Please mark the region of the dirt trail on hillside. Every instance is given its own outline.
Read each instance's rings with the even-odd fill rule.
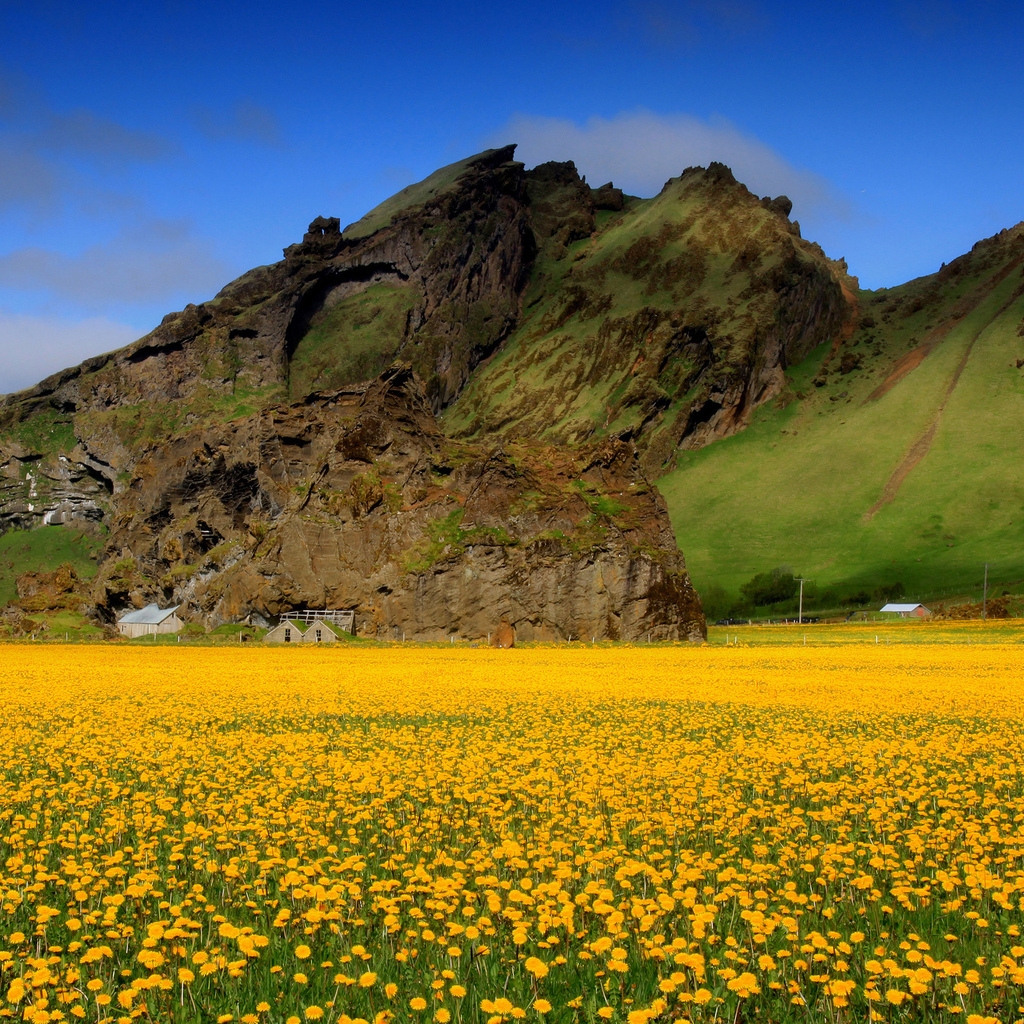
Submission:
[[[869,394],[862,404],[867,404],[882,397],[913,370],[917,368],[931,352],[935,350],[946,335],[983,302],[999,284],[1024,262],[1024,257],[1012,261],[991,277],[986,279],[956,304],[945,322],[928,333],[921,345],[897,359],[884,381]]]
[[[864,516],[864,521],[870,521],[884,506],[894,500],[906,478],[928,453],[935,437],[943,412],[965,369],[978,338],[1024,294],[1024,284],[1011,295],[993,316],[972,335],[958,364],[946,388],[939,406],[930,424],[919,438],[915,441],[888,480],[879,499]],[[996,276],[1000,281],[1005,278],[1006,272]]]

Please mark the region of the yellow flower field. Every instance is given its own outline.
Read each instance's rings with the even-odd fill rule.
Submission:
[[[1019,646],[694,648],[375,649],[197,649],[5,645],[0,652],[0,1017],[28,1021],[377,1022],[645,1021],[1013,1021],[1024,1019],[1024,697]]]

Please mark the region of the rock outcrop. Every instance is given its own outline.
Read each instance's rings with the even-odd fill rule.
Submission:
[[[395,366],[370,383],[325,393],[182,436],[141,453],[127,488],[116,498],[107,555],[96,586],[96,605],[108,619],[122,606],[158,600],[184,603],[188,615],[211,624],[246,618],[260,623],[299,607],[355,608],[358,632],[387,638],[442,639],[451,634],[479,640],[505,619],[520,640],[592,637],[626,639],[641,637],[700,640],[705,630],[700,606],[674,542],[664,502],[642,477],[633,446],[614,439],[568,451],[540,446],[452,443],[438,429],[423,385],[408,366]]]
[[[525,170],[508,145],[453,164],[399,193],[350,226],[319,216],[277,264],[252,269],[207,301],[172,314],[140,341],[53,375],[29,390],[0,398],[0,529],[103,523],[111,538],[96,597],[101,615],[144,598],[179,598],[208,623],[249,615],[268,618],[297,605],[355,604],[365,630],[425,637],[451,630],[483,636],[504,616],[518,636],[699,636],[702,621],[660,500],[648,484],[680,449],[700,446],[742,428],[756,407],[782,392],[784,368],[842,329],[849,313],[840,268],[799,236],[787,198],[758,200],[721,165],[689,169],[652,201],[629,197],[611,183],[591,189],[570,161]]]
[[[555,442],[574,443],[601,436],[628,438],[640,448],[648,473],[659,476],[679,450],[698,448],[745,428],[757,408],[784,392],[786,370],[819,345],[841,337],[854,316],[844,263],[829,261],[819,247],[800,238],[799,226],[788,219],[793,205],[785,196],[761,200],[736,181],[728,167],[713,162],[708,168],[690,168],[647,202],[617,195],[607,186],[591,191],[571,164],[548,164],[531,171],[526,188],[539,253],[518,324],[495,359],[480,369],[445,415],[445,425],[455,437],[541,437]]]
[[[103,521],[114,484],[100,469],[95,460],[78,444],[68,443],[70,454],[51,450],[45,452],[38,447],[25,445],[15,441],[0,439],[0,534],[7,529],[29,529],[39,526],[83,525]]]
[[[78,576],[74,567],[65,563],[52,572],[30,572],[20,575],[16,580],[19,607],[25,612],[35,612],[65,608],[76,609],[86,603],[85,595],[89,590],[88,584]]]
[[[337,218],[316,217],[301,242],[285,249],[283,262],[249,271],[208,301],[168,315],[156,329],[132,345],[55,374],[26,391],[7,397],[0,409],[0,427],[47,408],[70,413],[237,394],[238,390],[286,392],[291,384],[293,358],[300,343],[338,305],[376,286],[401,302],[403,317],[396,335],[378,356],[386,362],[400,355],[424,378],[434,408],[441,408],[457,394],[475,365],[498,344],[516,322],[519,296],[528,274],[533,244],[526,204],[523,166],[512,160],[514,145],[463,161],[455,180],[445,188],[410,194],[408,203],[366,235],[350,228],[342,232]],[[360,372],[345,384],[374,375]]]

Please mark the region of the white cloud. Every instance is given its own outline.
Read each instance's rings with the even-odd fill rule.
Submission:
[[[94,245],[75,255],[34,247],[25,248],[0,256],[0,286],[24,292],[37,291],[59,299],[72,301],[89,310],[100,310],[111,304],[133,304],[170,303],[181,297],[202,298],[217,291],[230,273],[225,264],[213,255],[207,243],[191,234],[188,225],[182,222],[152,219],[123,230],[110,241]]]
[[[136,339],[140,334],[135,328],[104,318],[76,320],[8,313],[0,310],[0,394],[23,389],[62,369],[75,365],[86,358],[118,348]]]
[[[272,147],[281,146],[282,133],[280,124],[274,110],[248,101],[239,101],[228,111],[217,111],[207,107],[199,107],[194,112],[193,120],[200,134],[213,141],[231,141],[255,143]]]
[[[795,216],[814,214],[848,215],[846,203],[822,176],[794,167],[764,143],[724,119],[703,120],[686,114],[662,115],[640,110],[609,118],[593,117],[582,125],[563,119],[517,115],[493,138],[492,143],[518,142],[517,157],[529,167],[550,160],[572,160],[593,186],[611,180],[631,194],[651,196],[659,192],[669,178],[678,176],[686,167],[718,161],[729,165],[738,179],[759,195],[788,195],[795,203]]]

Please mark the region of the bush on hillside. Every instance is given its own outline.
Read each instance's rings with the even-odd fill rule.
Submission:
[[[700,590],[700,596],[705,617],[710,621],[715,621],[729,615],[733,602],[728,592],[720,584],[710,584]]]
[[[889,585],[877,588],[874,595],[880,602],[885,603],[896,601],[903,597],[906,591],[902,582],[895,582]]]
[[[758,574],[740,587],[740,592],[747,601],[758,607],[773,605],[791,599],[796,596],[799,590],[799,584],[792,572],[784,571],[779,567],[768,572]]]

